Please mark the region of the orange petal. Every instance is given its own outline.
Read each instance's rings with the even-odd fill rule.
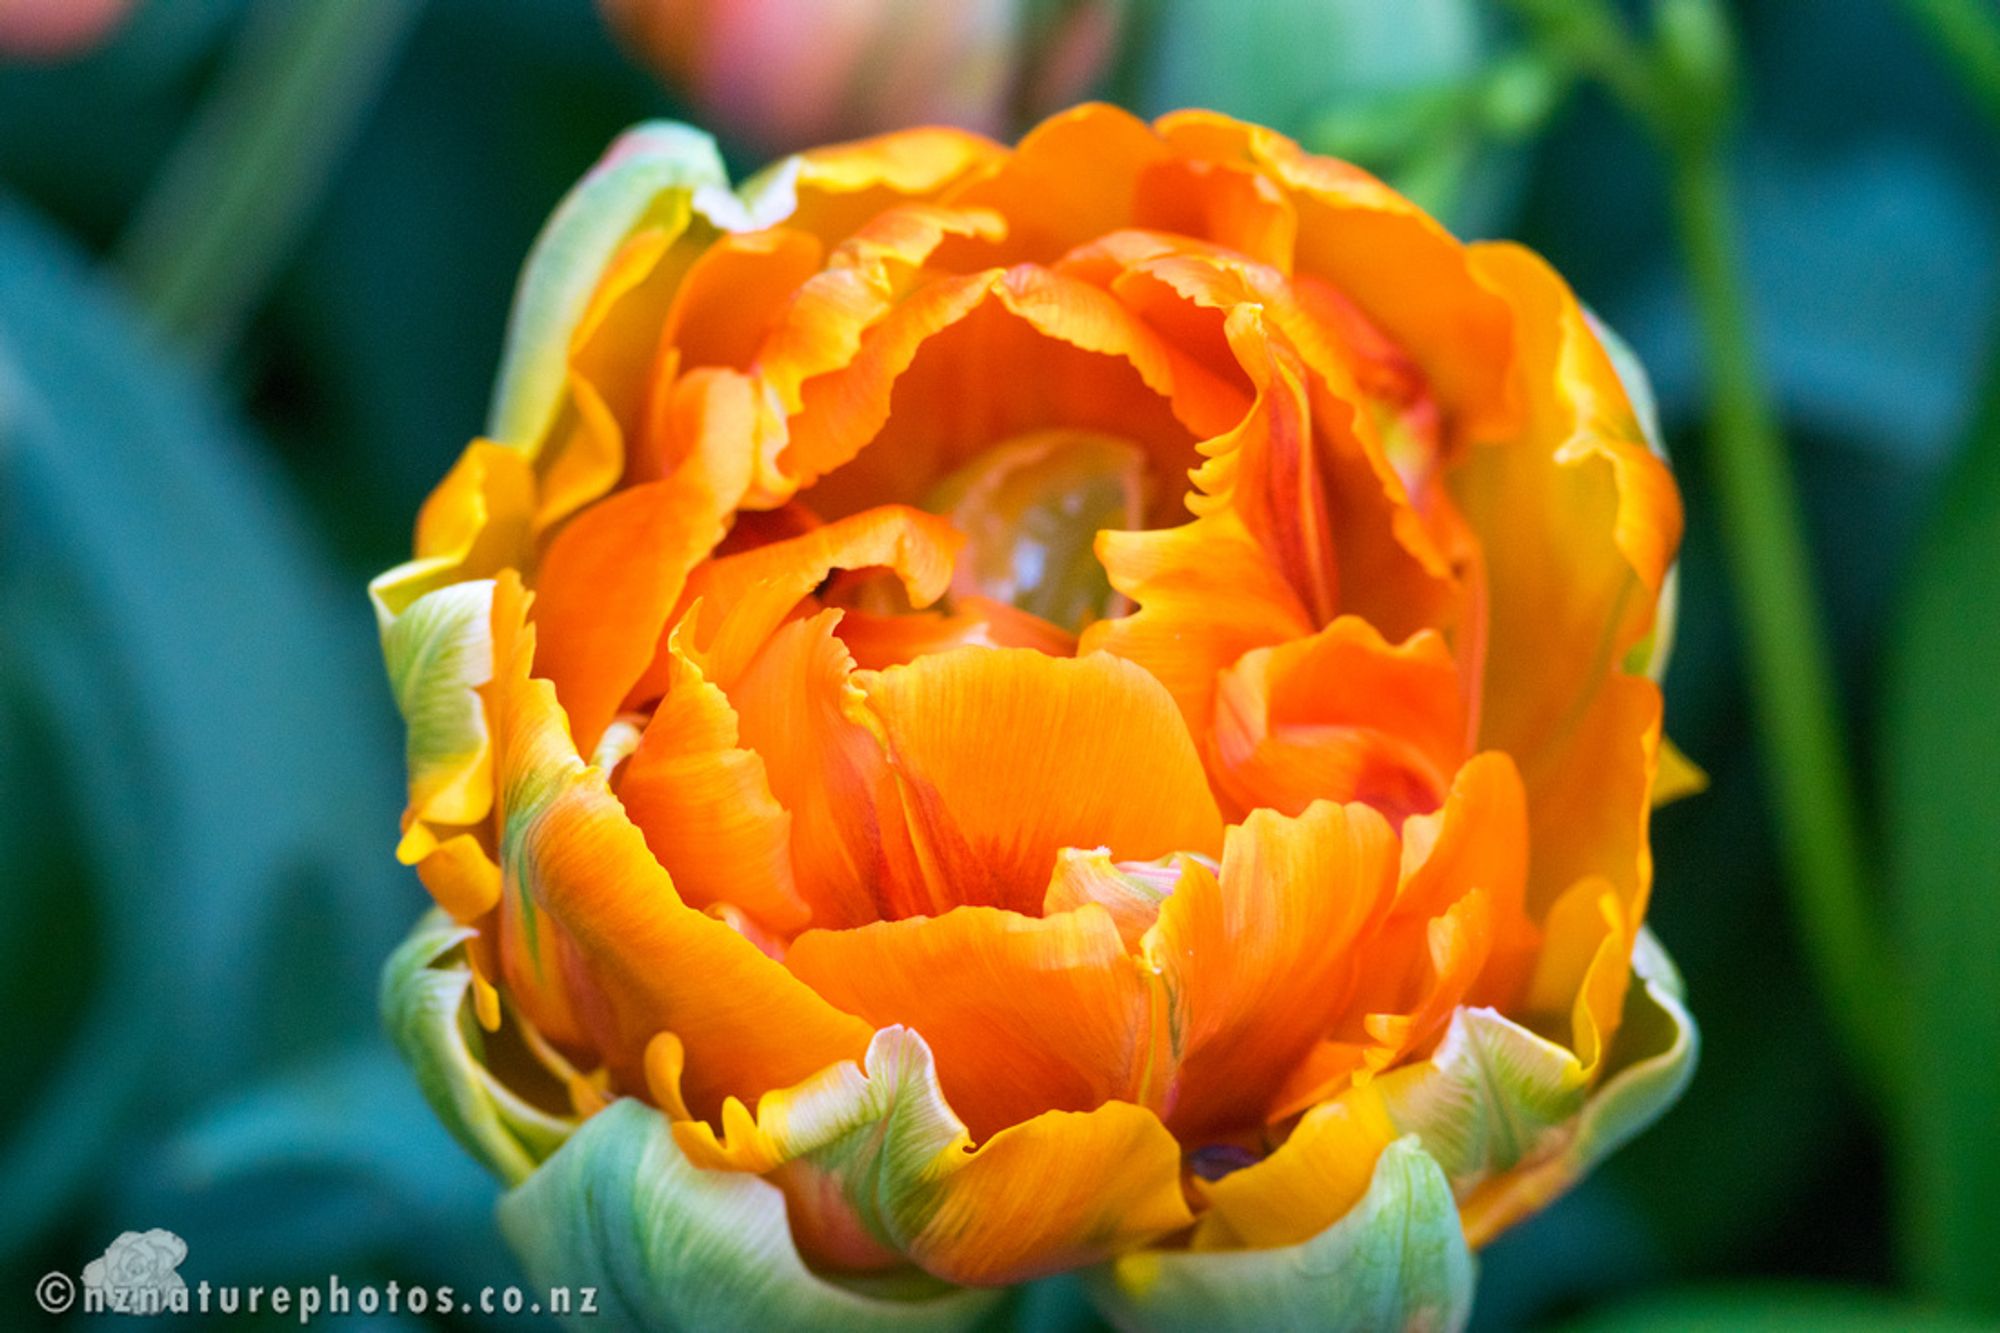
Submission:
[[[1051,1112],[1001,1131],[982,1146],[941,1197],[908,1249],[924,1268],[947,1281],[978,1285],[1011,1283],[1092,1263],[1184,1229],[1191,1220],[1179,1184],[1180,1147],[1151,1111],[1112,1101],[1087,1113]]]
[[[1183,157],[1154,165],[1139,179],[1133,211],[1136,225],[1160,232],[1202,238],[1282,272],[1290,272],[1298,237],[1298,215],[1290,198],[1266,175],[1237,164]]]
[[[1106,910],[1090,906],[1038,919],[992,908],[960,907],[943,914],[837,931],[814,930],[797,937],[787,956],[787,967],[830,1002],[878,1027],[901,1023],[922,1035],[935,1054],[940,1082],[948,1100],[978,1140],[1048,1110],[1090,1110],[1110,1100],[1140,1101],[1150,1034],[1148,987]]]
[[[457,834],[439,842],[425,829],[421,842],[425,850],[416,864],[418,878],[440,907],[461,923],[473,923],[492,910],[501,897],[501,876],[498,868],[476,838],[469,834]]]
[[[691,570],[722,537],[727,510],[705,489],[667,479],[626,489],[577,516],[553,541],[538,577],[535,619],[541,633],[537,669],[553,683],[581,748],[591,748],[652,656]]]
[[[1192,424],[1213,414],[1214,377],[1165,345],[1103,288],[1050,270],[1025,266],[932,279],[871,331],[852,365],[807,384],[786,461],[813,482],[809,500],[820,512],[833,516],[883,502],[921,503],[935,484],[994,445],[1052,428],[1106,434],[1130,441],[1147,454],[1156,487],[1150,522],[1181,519],[1186,474],[1199,460]],[[1005,377],[990,373],[995,365],[1009,367]]]
[[[1166,691],[1140,668],[1105,654],[1060,660],[1022,649],[967,649],[859,676],[905,802],[920,882],[891,885],[887,891],[899,913],[940,912],[957,904],[988,904],[1030,913],[1039,910],[1059,848],[1103,846],[1122,859],[1144,860],[1181,850],[1213,854],[1221,840],[1221,822],[1191,741]]]
[[[1218,785],[1244,810],[1266,806],[1294,816],[1316,799],[1368,802],[1393,818],[1437,808],[1466,745],[1466,722],[1457,670],[1441,639],[1429,630],[1393,647],[1366,620],[1342,616],[1318,634],[1271,648],[1254,649],[1222,675],[1216,701],[1214,740]]]
[[[835,249],[824,270],[804,282],[758,352],[756,363],[787,413],[799,411],[801,386],[812,378],[850,366],[863,345],[865,335],[923,287],[931,254],[950,236],[993,236],[1004,230],[1002,219],[989,211],[945,208],[929,204],[906,204],[881,213]]]
[[[1338,560],[1340,609],[1362,614],[1396,637],[1441,621],[1451,605],[1453,570],[1441,546],[1444,530],[1418,507],[1381,434],[1395,407],[1369,398],[1348,362],[1363,319],[1335,299],[1303,299],[1324,286],[1307,277],[1294,288],[1239,260],[1173,258],[1154,261],[1146,270],[1196,301],[1226,303],[1225,333],[1232,353],[1258,390],[1257,404],[1237,429],[1203,447],[1211,458],[1196,479],[1203,496],[1192,503],[1198,513],[1222,503],[1236,505],[1324,621],[1333,603],[1332,565]],[[1422,456],[1404,462],[1417,482],[1432,460]],[[1434,439],[1413,445],[1420,455],[1436,451]]]
[[[1319,625],[1331,620],[1339,603],[1339,578],[1330,504],[1333,498],[1323,466],[1306,393],[1304,368],[1288,345],[1270,335],[1259,308],[1244,304],[1225,321],[1229,342],[1259,390],[1251,410],[1235,430],[1202,445],[1207,459],[1194,479],[1202,495],[1190,504],[1201,515],[1226,505],[1237,511]]]
[[[982,136],[953,128],[924,127],[806,151],[796,155],[792,185],[797,203],[786,224],[811,231],[830,244],[845,238],[871,219],[904,201],[932,199],[961,179],[1007,157],[1007,149]]]
[[[1190,727],[1205,733],[1210,724],[1219,673],[1250,650],[1307,636],[1314,629],[1297,597],[1235,514],[1224,511],[1169,530],[1099,533],[1097,551],[1113,587],[1139,604],[1134,614],[1093,623],[1079,638],[1080,653],[1107,652],[1142,665],[1169,690]]]
[[[1395,914],[1425,920],[1434,918],[1470,889],[1482,890],[1491,902],[1495,949],[1486,974],[1481,978],[1476,1001],[1505,1008],[1515,1003],[1538,944],[1538,932],[1527,913],[1526,892],[1531,849],[1526,792],[1511,757],[1488,751],[1469,760],[1458,772],[1441,811],[1413,818],[1403,824],[1403,870]]]
[[[1641,677],[1615,676],[1603,683],[1586,710],[1547,745],[1517,757],[1528,792],[1532,852],[1529,907],[1537,914],[1579,877],[1601,876],[1616,889],[1629,914],[1642,917],[1650,892],[1653,870],[1650,842],[1650,793],[1657,768],[1663,703],[1658,686]]]
[[[837,629],[858,666],[877,670],[955,647],[974,646],[1031,648],[1050,656],[1075,656],[1077,641],[1075,635],[1028,612],[978,595],[955,596],[952,613],[912,613],[877,615],[848,610]]]
[[[1454,467],[1448,481],[1482,547],[1487,589],[1487,662],[1480,744],[1515,754],[1527,785],[1535,823],[1534,904],[1540,911],[1582,874],[1608,875],[1632,904],[1651,872],[1644,864],[1644,811],[1626,801],[1634,782],[1649,779],[1647,739],[1657,725],[1657,690],[1618,671],[1629,652],[1654,626],[1657,590],[1679,538],[1681,515],[1671,478],[1650,452],[1607,357],[1568,290],[1540,261],[1513,247],[1480,246],[1473,251],[1479,267],[1515,304],[1521,349],[1519,392],[1530,410],[1518,438],[1474,448]]]
[[[1008,235],[1000,245],[963,243],[940,252],[941,265],[1052,260],[1080,244],[1131,223],[1133,203],[1140,180],[1147,169],[1170,158],[1167,148],[1148,126],[1128,112],[1103,104],[1086,104],[1052,116],[1030,131],[1013,152],[972,176],[948,196],[954,205],[992,208],[1009,220]]]
[[[617,796],[685,900],[698,908],[726,902],[747,912],[765,928],[785,935],[804,927],[811,913],[794,888],[790,850],[791,818],[771,793],[761,757],[740,745],[737,715],[724,694],[678,644],[685,630],[674,635],[668,689],[618,778]]]
[[[814,922],[827,927],[857,926],[882,916],[881,887],[890,879],[889,860],[909,857],[899,803],[878,739],[861,718],[861,695],[849,678],[854,665],[836,631],[843,613],[829,609],[810,619],[789,621],[774,633],[729,693],[739,715],[742,742],[763,758],[773,793],[792,817],[792,860],[796,890],[812,905]]]
[[[1510,430],[1515,407],[1505,377],[1511,361],[1511,326],[1507,310],[1469,260],[1467,249],[1424,212],[1359,167],[1307,153],[1285,136],[1208,111],[1187,111],[1165,116],[1158,124],[1160,135],[1179,152],[1254,165],[1290,192],[1299,214],[1296,272],[1324,278],[1348,297],[1420,364],[1456,427],[1466,438],[1480,438]]]
[[[694,616],[694,644],[703,655],[714,678],[726,686],[737,679],[774,629],[835,570],[887,569],[898,576],[913,606],[933,603],[950,585],[954,556],[964,540],[945,519],[900,505],[871,509],[789,539],[709,562],[689,580],[688,596],[703,603]]]
[[[825,248],[818,237],[792,227],[781,226],[751,233],[727,233],[717,238],[690,266],[666,314],[660,336],[661,344],[677,350],[679,366],[748,370],[776,321],[801,287],[819,269]]]
[[[875,437],[889,416],[892,388],[927,340],[965,318],[982,303],[1002,275],[999,269],[939,278],[925,283],[883,316],[862,336],[839,329],[816,337],[843,341],[824,357],[826,372],[811,380],[798,376],[801,387],[797,411],[790,424],[790,440],[779,462],[797,487],[805,487],[854,458]],[[804,352],[793,352],[790,359],[804,361]]]
[[[1179,1097],[1167,1120],[1182,1142],[1201,1143],[1261,1124],[1289,1073],[1347,1009],[1361,964],[1353,949],[1390,908],[1396,883],[1398,843],[1386,820],[1370,807],[1319,802],[1295,818],[1258,810],[1227,834],[1219,876],[1190,863],[1146,939],[1147,958],[1160,969],[1175,1007],[1180,1065]]]
[[[1442,810],[1404,820],[1400,882],[1393,907],[1366,945],[1368,960],[1337,1036],[1319,1045],[1293,1073],[1276,1103],[1279,1115],[1309,1107],[1420,1050],[1436,1039],[1458,1004],[1472,1002],[1511,1005],[1517,1001],[1533,965],[1538,933],[1523,911],[1528,853],[1525,795],[1510,759],[1491,751],[1474,758],[1460,770]]]
[[[502,779],[501,856],[506,898],[530,906],[520,950],[529,969],[546,971],[550,964],[539,922],[551,922],[593,984],[579,1014],[600,1054],[626,1087],[644,1087],[643,1053],[654,1033],[673,1030],[686,1046],[688,1103],[699,1113],[711,1113],[727,1095],[750,1096],[791,1083],[865,1048],[870,1029],[833,1008],[729,926],[686,905],[601,776],[579,758],[552,686],[529,675],[537,634],[521,624],[518,589],[511,597],[496,594],[494,705]]]

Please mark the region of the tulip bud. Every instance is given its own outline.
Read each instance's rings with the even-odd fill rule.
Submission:
[[[133,0],[0,0],[0,58],[55,60],[80,54],[103,42],[128,14]]]
[[[939,123],[990,133],[1004,132],[1015,115],[1036,115],[1073,101],[1087,90],[1113,52],[1121,0],[1066,0],[1054,6],[1031,6],[1019,0],[680,0],[600,0],[605,16],[635,55],[714,124],[750,147],[776,154],[829,138],[854,138],[912,124]]]
[[[1105,105],[1057,115],[1014,147],[939,128],[802,153],[735,192],[704,135],[662,123],[628,133],[558,209],[526,264],[488,423],[419,514],[414,557],[370,585],[409,751],[401,858],[439,904],[384,973],[387,1024],[441,1121],[508,1185],[500,1225],[535,1283],[592,1287],[620,1327],[970,1329],[993,1317],[999,1289],[1069,1271],[1113,1325],[1143,1331],[1461,1329],[1471,1312],[1475,1249],[1561,1194],[1678,1097],[1698,1049],[1677,975],[1643,924],[1652,886],[1648,806],[1678,784],[1657,688],[1682,511],[1637,368],[1542,260],[1512,244],[1463,244],[1372,177],[1258,127],[1200,111],[1145,123]]]

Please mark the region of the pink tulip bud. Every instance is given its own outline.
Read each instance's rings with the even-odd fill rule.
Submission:
[[[0,0],[0,58],[52,61],[80,54],[104,42],[129,13],[134,0]]]
[[[1031,118],[1082,97],[1113,53],[1121,0],[1070,0],[1045,19],[1033,17],[1022,0],[599,0],[608,20],[632,50],[716,128],[758,150],[778,153],[828,138],[859,137],[920,123],[950,124],[998,136],[1018,118]]]

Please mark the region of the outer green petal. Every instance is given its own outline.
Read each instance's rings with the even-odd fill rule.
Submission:
[[[504,1086],[485,1067],[480,1036],[468,1000],[473,977],[458,948],[473,932],[451,922],[441,911],[429,912],[384,965],[379,1003],[388,1034],[414,1072],[421,1090],[439,1120],[475,1157],[509,1184],[525,1179],[574,1131],[574,1122],[537,1109]]]
[[[1180,1148],[1153,1113],[1128,1103],[1108,1102],[1089,1112],[1051,1112],[1000,1131],[978,1146],[943,1097],[930,1047],[913,1031],[895,1025],[876,1032],[862,1065],[844,1061],[795,1086],[760,1097],[755,1120],[724,1113],[725,1140],[699,1121],[675,1126],[691,1162],[759,1175],[791,1162],[805,1167],[837,1189],[860,1227],[886,1247],[953,1282],[996,1287],[1049,1271],[1052,1261],[1082,1264],[1180,1230],[1191,1221],[1180,1182]]]
[[[1578,1176],[1656,1121],[1679,1097],[1691,1079],[1698,1059],[1699,1031],[1684,1004],[1684,984],[1666,952],[1650,931],[1641,929],[1633,957],[1634,976],[1643,984],[1633,987],[1610,1058],[1610,1072],[1586,1106],[1567,1154]]]
[[[1632,957],[1636,984],[1631,987],[1605,1075],[1586,1096],[1580,1067],[1571,1053],[1489,1010],[1461,1011],[1432,1061],[1383,1077],[1380,1089],[1396,1128],[1417,1135],[1446,1170],[1464,1203],[1468,1231],[1482,1239],[1557,1196],[1670,1108],[1691,1078],[1698,1052],[1698,1032],[1682,1001],[1681,981],[1655,937],[1642,929]]]
[[[1385,1333],[1389,1330],[1453,1330],[1463,1327],[1471,1310],[1475,1270],[1445,1173],[1411,1135],[1382,1150],[1368,1192],[1344,1217],[1312,1239],[1296,1246],[1259,1250],[1192,1252],[1149,1251],[1128,1255],[1092,1271],[1087,1280],[1094,1303],[1120,1329],[1228,1333],[1282,1329],[1302,1333]]]
[[[595,167],[566,196],[545,225],[531,251],[518,286],[488,419],[487,435],[498,442],[527,450],[538,445],[555,419],[563,395],[570,338],[611,258],[632,232],[649,220],[661,220],[676,228],[686,225],[697,191],[713,191],[727,198],[727,173],[710,136],[675,122],[655,121],[635,126],[619,137]]]
[[[786,1329],[948,1330],[966,1328],[988,1313],[1004,1293],[930,1285],[907,1300],[862,1293],[820,1278],[807,1269],[792,1242],[781,1191],[756,1175],[697,1169],[679,1152],[665,1116],[638,1101],[622,1098],[594,1117],[544,1166],[502,1200],[501,1229],[535,1283],[596,1288],[599,1316],[574,1318],[577,1329],[709,1330]]]
[[[492,677],[491,607],[494,585],[491,579],[455,584],[427,593],[409,606],[383,632],[383,647],[391,688],[406,725],[406,751],[411,806],[426,821],[458,825],[473,824],[488,815],[492,799],[490,741],[483,704],[476,690]]]
[[[1417,1134],[1460,1192],[1525,1160],[1545,1156],[1562,1142],[1585,1105],[1588,1091],[1583,1068],[1573,1052],[1518,1025],[1491,1009],[1461,1009],[1455,1013],[1449,1029],[1429,1062],[1384,1077],[1379,1083],[1387,1111],[1399,1131]]]

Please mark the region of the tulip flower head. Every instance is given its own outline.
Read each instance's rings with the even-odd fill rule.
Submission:
[[[1695,1044],[1671,965],[1645,930],[1650,806],[1686,772],[1662,740],[1658,685],[1681,517],[1675,482],[1649,441],[1637,370],[1544,262],[1513,244],[1464,244],[1376,179],[1260,128],[1199,111],[1153,122],[1090,105],[1048,119],[1012,150],[960,130],[922,129],[796,155],[732,191],[707,140],[672,124],[632,130],[557,210],[523,273],[490,420],[420,513],[414,558],[371,586],[409,739],[410,799],[400,849],[440,906],[387,970],[384,1005],[440,1116],[511,1185],[502,1224],[538,1280],[600,1283],[638,1324],[957,1327],[984,1316],[1003,1287],[1071,1269],[1125,1327],[1453,1327],[1470,1306],[1471,1250],[1551,1199],[1674,1099]]]

